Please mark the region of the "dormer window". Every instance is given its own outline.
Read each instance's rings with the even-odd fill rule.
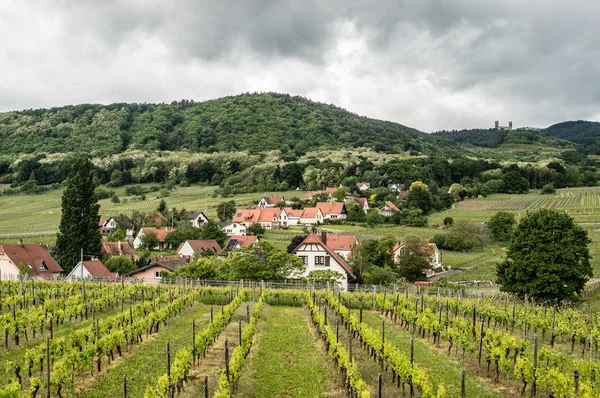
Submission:
[[[45,264],[46,263],[42,262],[38,270],[39,271],[47,270],[46,269]],[[32,267],[30,266],[32,265],[28,264],[30,268]]]

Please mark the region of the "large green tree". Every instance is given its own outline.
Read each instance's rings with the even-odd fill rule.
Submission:
[[[589,251],[587,246],[590,241],[585,230],[575,224],[573,219],[567,214],[547,209],[541,209],[530,213],[521,220],[511,237],[507,252],[507,260],[497,265],[497,282],[502,285],[501,289],[522,296],[526,294],[537,299],[558,301],[577,298],[592,274]]]
[[[56,244],[56,259],[66,273],[70,272],[80,260],[82,248],[85,255],[99,257],[101,250],[101,238],[98,225],[100,219],[99,212],[100,206],[94,193],[96,187],[93,177],[93,164],[86,158],[80,158],[75,161],[66,182],[66,186],[62,198],[62,214]]]
[[[218,204],[216,209],[217,211],[217,215],[220,220],[230,220],[232,219],[234,215],[236,210],[236,206],[235,201],[231,200],[232,201],[225,201]]]
[[[513,230],[514,226],[516,222],[514,213],[507,212],[503,211],[499,211],[489,221],[488,225],[495,239],[499,241],[508,241]]]

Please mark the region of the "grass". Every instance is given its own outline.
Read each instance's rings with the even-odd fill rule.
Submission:
[[[446,389],[448,397],[459,397],[461,392],[461,379],[460,374],[462,367],[458,361],[429,348],[425,343],[418,339],[414,339],[414,353],[415,363],[427,370],[427,374],[436,387],[441,384]],[[385,338],[387,342],[393,343],[396,348],[408,355],[410,352],[410,342],[411,334],[393,325],[390,320],[386,320]],[[467,396],[475,398],[498,397],[503,396],[486,383],[467,373],[466,380],[466,388]],[[381,333],[381,325],[382,319],[378,313],[371,311],[363,311],[363,321],[376,331],[376,333]]]
[[[310,320],[305,309],[294,307],[274,307],[266,305],[262,312],[254,345],[243,369],[236,391],[235,397],[319,397],[332,396],[333,390],[342,397],[342,392],[336,382],[340,377],[324,350],[322,342],[310,329]]]
[[[154,386],[159,376],[166,373],[166,343],[170,341],[171,357],[174,361],[175,354],[180,348],[187,347],[191,350],[191,330],[192,320],[196,320],[196,327],[200,328],[210,321],[209,306],[204,304],[197,304],[193,307],[186,309],[182,314],[168,321],[168,325],[162,327],[158,333],[148,338],[138,346],[133,346],[132,353],[123,360],[111,367],[108,371],[96,376],[94,380],[88,380],[75,385],[82,386],[85,390],[80,396],[90,398],[95,398],[121,396],[123,391],[123,384],[124,376],[128,376],[128,397],[142,397],[148,385]]]

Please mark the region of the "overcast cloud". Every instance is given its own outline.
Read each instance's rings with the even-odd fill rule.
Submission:
[[[204,0],[23,0],[0,2],[0,111],[45,107],[82,103],[141,102],[168,102],[184,98],[198,101],[250,91],[282,91],[337,105],[366,116],[394,121],[425,131],[493,126],[493,120],[514,121],[515,126],[545,126],[568,119],[600,120],[600,44],[599,1],[523,0],[289,0],[279,1],[257,0],[224,1]]]

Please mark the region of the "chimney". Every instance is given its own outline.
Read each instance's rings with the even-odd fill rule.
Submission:
[[[499,121],[495,121],[495,129],[499,129]]]
[[[18,243],[19,246],[22,247],[23,247],[23,242],[21,238],[19,238]]]
[[[512,121],[509,121],[508,126],[509,130],[512,130],[513,126],[513,125]]]
[[[321,240],[326,246],[327,244],[327,232],[323,230],[321,232]]]

